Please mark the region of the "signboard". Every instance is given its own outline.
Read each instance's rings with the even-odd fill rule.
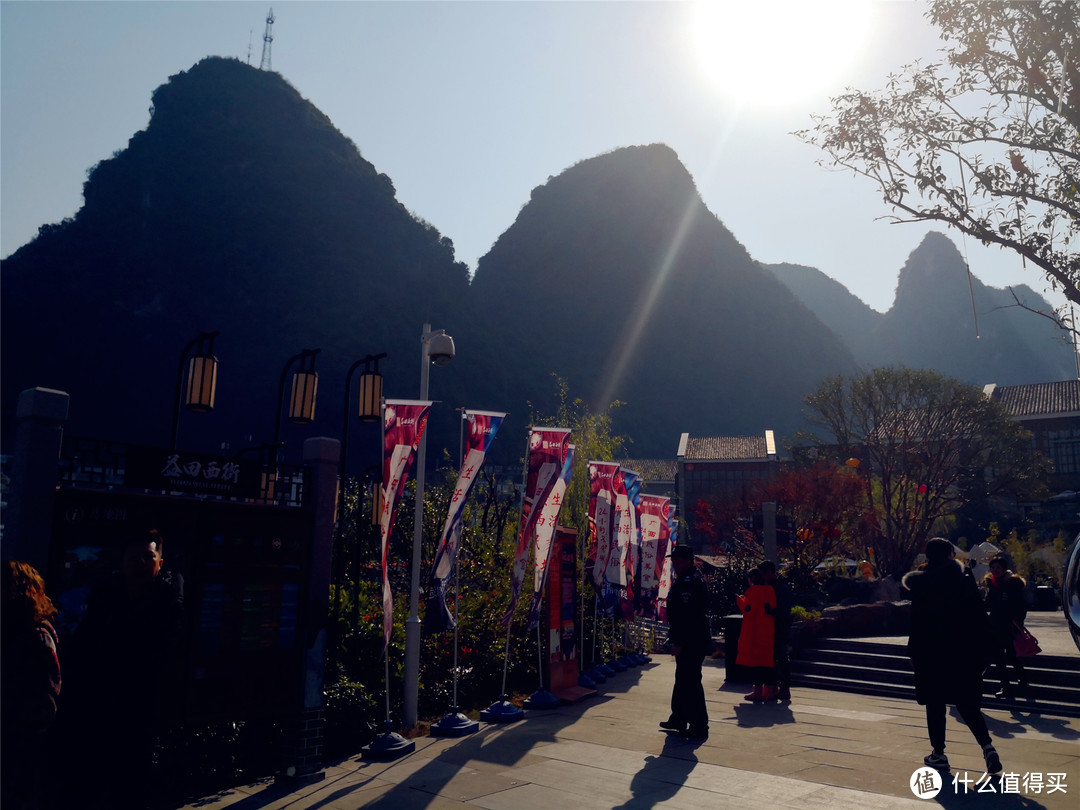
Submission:
[[[547,583],[548,603],[548,678],[551,693],[567,702],[575,702],[595,693],[597,691],[579,686],[578,649],[580,637],[576,622],[577,592],[577,531],[558,525],[554,538]]]
[[[125,456],[124,486],[130,488],[205,494],[227,497],[258,498],[260,494],[261,463],[253,460],[227,459],[216,456],[157,448],[127,446]]]

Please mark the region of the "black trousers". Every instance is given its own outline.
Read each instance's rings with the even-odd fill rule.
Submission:
[[[702,683],[702,664],[705,652],[698,650],[694,651],[682,650],[675,658],[676,664],[675,681],[671,698],[671,721],[684,724],[693,730],[705,730],[708,726],[708,718],[704,690]]]
[[[991,739],[985,719],[981,711],[981,700],[979,696],[955,704],[958,712],[980,746],[990,743]],[[942,702],[926,703],[925,708],[928,732],[931,745],[935,751],[943,751],[945,747],[946,727],[946,704]]]

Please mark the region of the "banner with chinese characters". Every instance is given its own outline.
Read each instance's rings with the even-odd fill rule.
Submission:
[[[473,485],[479,476],[487,454],[506,414],[466,410],[464,414],[466,425],[466,451],[448,511],[448,515],[440,539],[433,568],[432,579],[424,621],[426,629],[435,632],[453,629],[455,621],[446,604],[446,587],[453,570],[462,529],[464,508]]]
[[[589,555],[592,559],[592,576],[594,584],[598,589],[602,588],[612,546],[615,495],[614,490],[614,479],[619,470],[619,465],[611,462],[589,461],[589,472],[590,500],[589,505]]]
[[[390,535],[393,529],[396,508],[404,491],[407,477],[426,425],[430,402],[395,400],[385,400],[383,412],[383,459],[382,510],[380,514],[381,556],[383,584],[384,655],[392,633],[392,596],[389,583],[387,555]]]
[[[571,430],[564,428],[535,428],[530,431],[529,444],[525,467],[525,486],[522,501],[519,535],[511,579],[512,590],[510,606],[503,619],[504,626],[509,626],[521,592],[527,565],[531,541],[540,510],[557,480],[565,459]]]
[[[658,621],[667,622],[666,608],[668,596],[672,582],[672,572],[670,551],[676,543],[678,522],[676,516],[676,507],[669,504],[669,511],[667,521],[667,546],[660,560],[660,573],[658,582],[656,602],[656,613]]]
[[[624,618],[628,621],[632,621],[635,614],[639,587],[641,557],[640,544],[640,529],[638,517],[638,506],[640,502],[642,481],[639,473],[624,468],[622,471],[627,500],[625,512],[620,516],[617,512],[617,536],[626,538],[626,547],[624,551],[624,579],[621,596],[621,604]],[[626,524],[625,530],[618,525],[620,521]]]
[[[535,529],[534,570],[534,591],[529,613],[528,630],[534,629],[539,621],[540,611],[550,558],[553,536],[572,473],[575,446],[571,443],[567,447],[566,455],[560,475],[544,502]]]
[[[639,516],[641,543],[641,557],[639,593],[639,612],[645,616],[650,617],[655,616],[657,589],[662,573],[663,560],[667,549],[670,498],[652,495],[642,495],[640,499]]]
[[[630,471],[620,468],[614,478],[614,522],[612,546],[605,575],[607,581],[620,588],[625,588],[627,584],[627,570],[631,557],[631,543],[636,533],[636,519],[627,486],[627,473],[633,479],[637,475]]]

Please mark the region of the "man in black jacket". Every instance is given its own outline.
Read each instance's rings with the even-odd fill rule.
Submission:
[[[678,732],[687,739],[702,740],[708,738],[708,718],[702,679],[702,662],[711,645],[711,637],[707,615],[708,595],[706,587],[695,567],[693,550],[690,546],[676,545],[671,552],[673,580],[667,599],[667,612],[671,650],[676,659],[676,671],[671,700],[671,713],[668,720],[660,723],[661,728]]]
[[[908,651],[913,667],[917,702],[925,707],[928,734],[933,751],[924,758],[924,765],[947,771],[950,764],[945,754],[946,732],[946,705],[952,703],[981,748],[988,775],[1001,773],[1002,766],[981,711],[982,673],[990,658],[990,631],[974,579],[955,561],[953,546],[944,538],[931,538],[925,548],[926,563],[923,568],[906,574],[901,582],[911,597],[911,626]]]

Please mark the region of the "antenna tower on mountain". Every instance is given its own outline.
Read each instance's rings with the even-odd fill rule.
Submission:
[[[271,8],[268,13],[266,20],[266,26],[263,39],[264,41],[260,69],[263,70],[272,70],[271,63],[271,48],[273,39],[272,28],[275,19]]]
[[[253,47],[253,29],[249,29],[249,40],[247,52],[247,64],[250,65],[251,63]]]

